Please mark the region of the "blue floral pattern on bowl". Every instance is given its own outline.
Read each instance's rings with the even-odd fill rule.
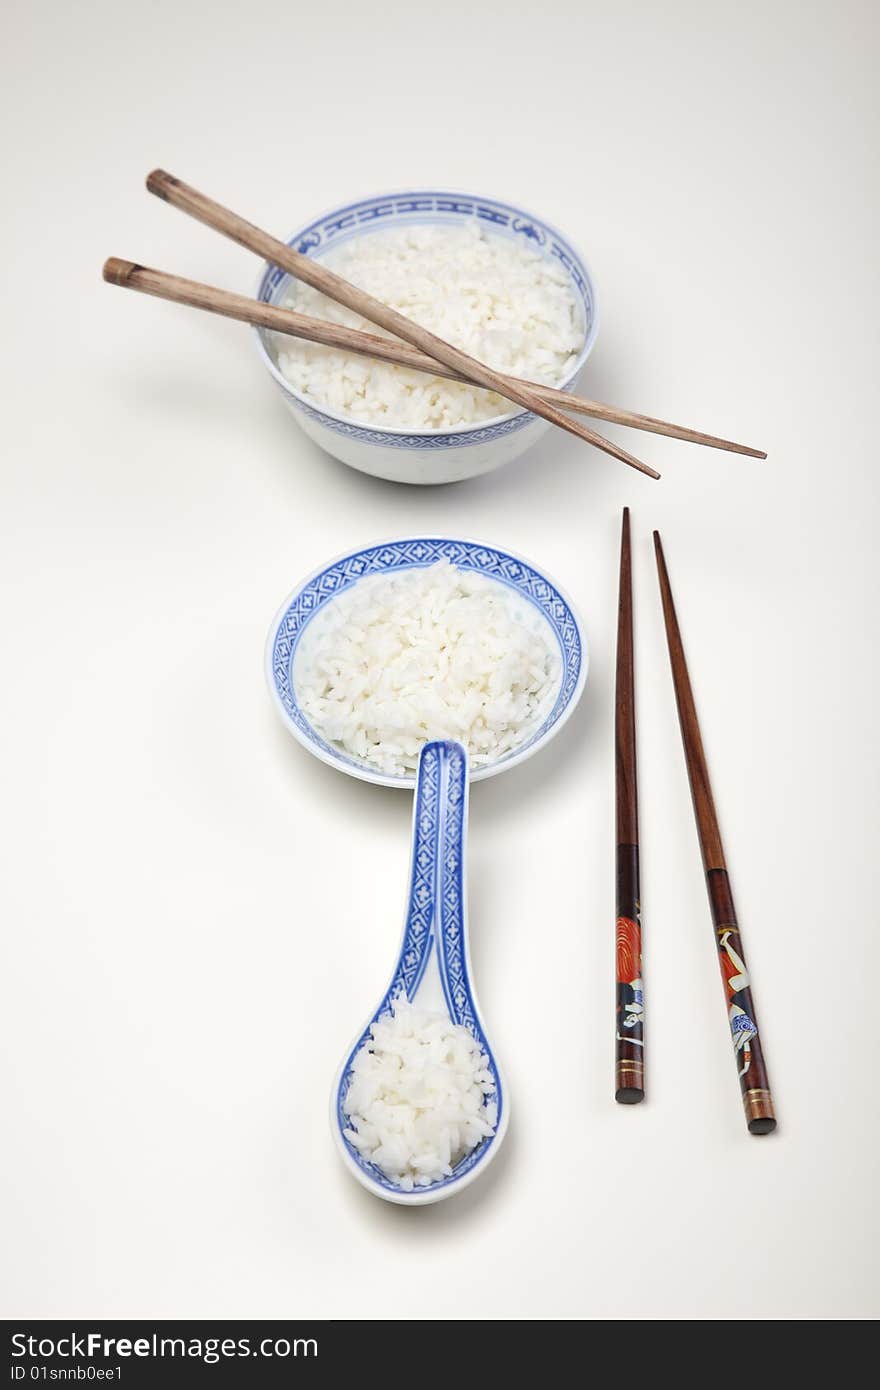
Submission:
[[[521,746],[494,763],[471,772],[471,780],[479,780],[523,758],[557,729],[578,702],[586,676],[587,655],[580,627],[569,600],[551,580],[526,561],[506,551],[475,541],[426,536],[383,542],[346,555],[311,576],[286,601],[272,625],[267,646],[266,665],[268,684],[285,723],[299,740],[317,756],[351,774],[382,785],[413,787],[414,775],[396,776],[380,774],[322,738],[309,722],[297,701],[292,672],[297,649],[306,627],[323,606],[366,576],[425,567],[444,559],[463,569],[478,572],[516,591],[537,608],[549,624],[558,643],[562,665],[561,684],[554,704],[540,728]]]

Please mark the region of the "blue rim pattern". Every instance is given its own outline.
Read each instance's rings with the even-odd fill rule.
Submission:
[[[348,1155],[372,1182],[396,1195],[404,1191],[373,1164],[345,1137],[344,1130],[352,1126],[343,1108],[351,1083],[353,1058],[370,1036],[371,1025],[390,1010],[391,1002],[403,994],[410,1000],[414,999],[432,951],[436,946],[443,992],[451,1020],[466,1027],[485,1053],[496,1089],[488,1098],[497,1105],[496,1134],[485,1138],[455,1166],[451,1175],[412,1190],[416,1194],[433,1192],[454,1183],[485,1159],[501,1126],[505,1102],[501,1080],[474,1001],[468,972],[464,909],[464,843],[467,807],[467,756],[463,746],[450,740],[428,743],[421,751],[415,799],[413,846],[409,901],[400,954],[388,991],[346,1059],[336,1097],[336,1118]]]
[[[523,237],[563,265],[576,292],[584,318],[585,346],[590,345],[596,321],[596,295],[589,273],[579,254],[554,227],[507,203],[444,191],[420,190],[359,200],[318,219],[288,238],[288,244],[304,255],[315,257],[365,231],[407,223],[444,224],[472,218],[491,225],[495,232],[513,239]],[[429,450],[484,444],[519,430],[536,420],[532,413],[523,411],[487,425],[457,431],[403,434],[362,426],[326,413],[307,401],[273,370],[273,380],[284,396],[313,421],[338,434],[383,447]],[[268,266],[261,280],[257,295],[262,302],[277,303],[290,276],[280,267]],[[258,335],[274,368],[264,329]],[[564,390],[583,365],[580,357],[575,371],[561,386]]]
[[[324,606],[366,576],[427,567],[445,558],[463,570],[476,571],[518,592],[540,610],[552,628],[559,644],[563,667],[560,688],[552,710],[531,738],[499,760],[499,764],[519,756],[550,731],[566,710],[577,687],[584,658],[578,624],[565,598],[546,577],[522,560],[499,549],[464,540],[425,537],[383,543],[350,554],[319,572],[294,594],[277,621],[271,645],[271,681],[286,717],[306,740],[335,762],[361,772],[366,765],[324,740],[311,725],[297,702],[292,675],[296,651],[308,624]],[[402,784],[411,783],[411,774],[394,779]]]

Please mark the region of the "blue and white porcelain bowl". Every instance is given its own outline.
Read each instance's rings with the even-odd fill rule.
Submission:
[[[297,700],[293,672],[298,646],[309,623],[323,606],[367,576],[429,566],[444,558],[461,569],[475,571],[512,589],[534,608],[558,646],[561,662],[561,680],[555,703],[542,724],[522,746],[471,772],[471,780],[481,780],[518,764],[533,755],[558,733],[575,708],[583,692],[588,664],[586,639],[573,606],[565,591],[548,575],[518,555],[481,542],[446,537],[423,536],[380,542],[337,558],[310,575],[285,599],[270,628],[265,653],[266,676],[273,701],[286,727],[310,753],[342,771],[373,784],[413,789],[416,775],[385,775],[322,738],[309,722]]]
[[[543,419],[517,409],[474,425],[421,434],[364,426],[311,401],[288,382],[276,364],[270,333],[257,329],[260,355],[298,424],[322,448],[354,469],[393,481],[423,484],[449,483],[488,472],[520,456],[550,427]],[[579,252],[554,227],[521,208],[493,199],[446,191],[410,190],[363,199],[340,207],[303,226],[288,238],[288,243],[302,254],[319,258],[331,248],[380,229],[414,223],[451,225],[475,218],[499,235],[514,239],[524,237],[564,265],[583,316],[585,343],[568,376],[559,384],[562,389],[573,389],[594,344],[598,327],[596,295],[590,273]],[[267,264],[258,284],[258,299],[276,305],[284,300],[290,278],[285,271]]]

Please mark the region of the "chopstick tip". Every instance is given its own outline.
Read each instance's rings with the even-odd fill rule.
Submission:
[[[726,442],[724,446],[732,452],[755,459],[762,460],[767,459],[767,452],[745,445],[733,445]]]
[[[653,530],[653,538],[655,554],[655,559],[661,590],[668,582],[665,556],[659,531]]]

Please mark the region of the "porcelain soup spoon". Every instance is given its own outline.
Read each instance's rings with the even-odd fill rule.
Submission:
[[[485,1172],[504,1138],[510,1113],[504,1080],[487,1040],[471,980],[466,913],[465,847],[468,795],[468,761],[465,749],[453,740],[427,743],[420,754],[414,804],[412,860],[409,895],[399,956],[391,981],[380,1003],[348,1051],[334,1083],[331,1099],[331,1126],[337,1146],[348,1170],[372,1193],[391,1202],[409,1205],[429,1204],[453,1195]],[[497,1107],[494,1133],[485,1137],[454,1166],[451,1174],[409,1191],[391,1179],[351,1142],[352,1122],[345,1108],[356,1054],[370,1038],[372,1025],[390,1013],[392,1001],[402,996],[422,1009],[445,1013],[455,1024],[463,1025],[481,1047],[494,1090],[483,1099]]]

